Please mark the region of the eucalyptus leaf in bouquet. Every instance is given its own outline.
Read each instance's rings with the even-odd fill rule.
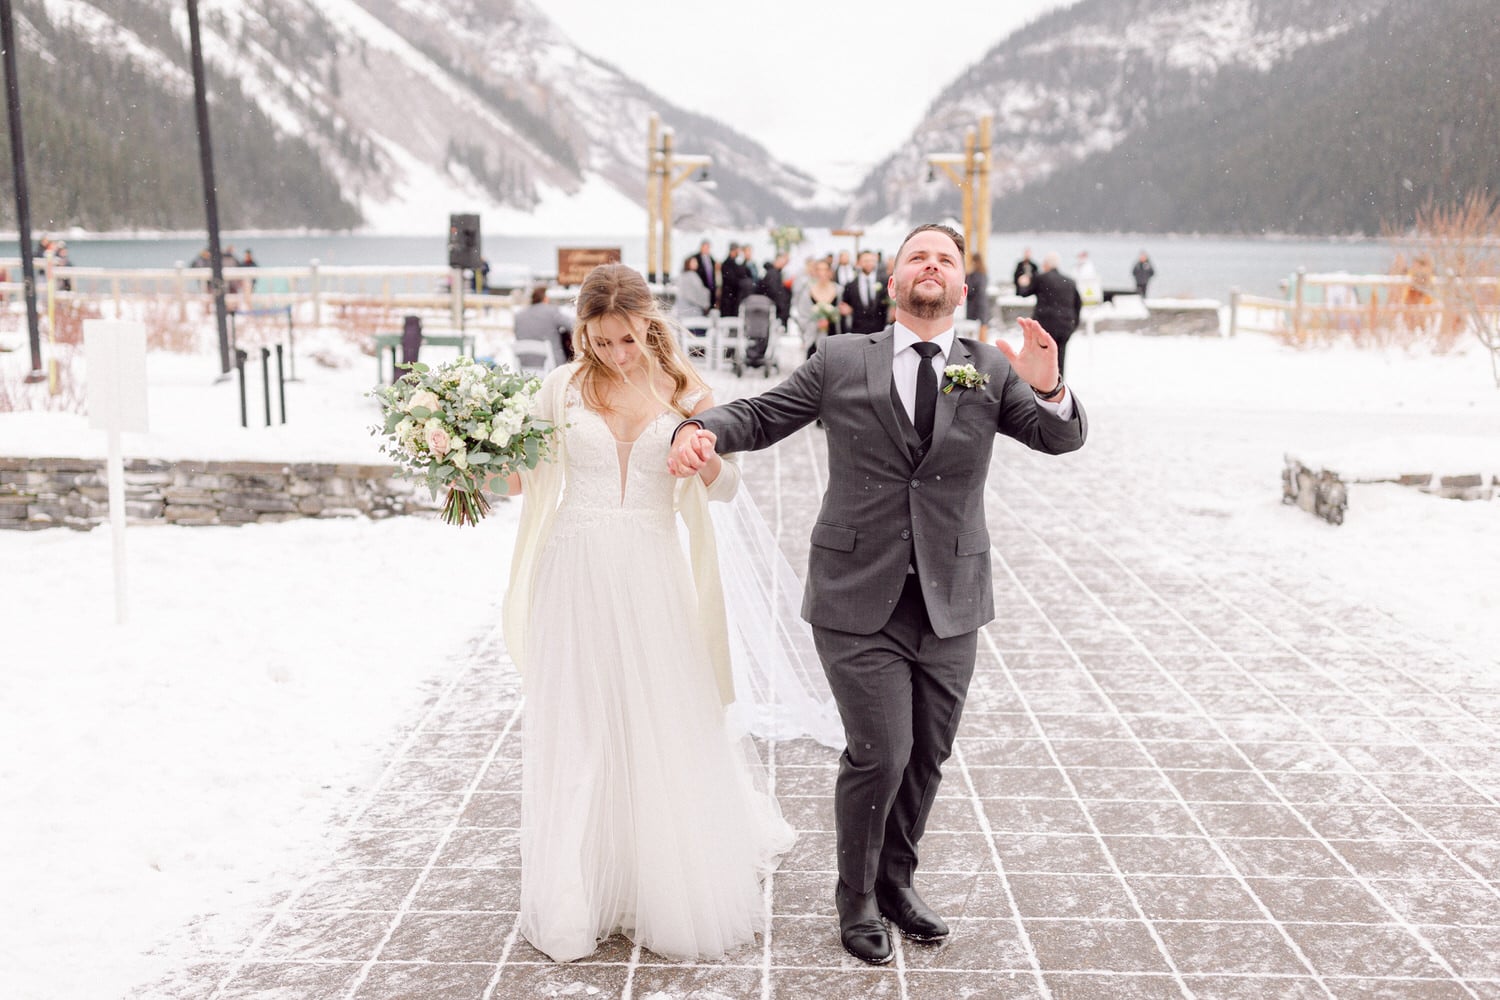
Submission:
[[[548,455],[554,427],[533,415],[540,380],[500,366],[492,368],[464,356],[435,368],[416,362],[395,384],[375,388],[369,393],[381,403],[383,420],[370,433],[386,438],[380,449],[395,461],[403,477],[425,482],[435,498],[441,488],[448,492],[441,516],[448,524],[476,524],[490,511],[482,490],[491,477],[506,477],[522,468],[533,468]]]

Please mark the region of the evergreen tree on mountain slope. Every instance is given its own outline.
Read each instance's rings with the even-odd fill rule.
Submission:
[[[94,230],[133,228],[194,229],[205,224],[193,98],[125,57],[100,49],[36,10],[26,12],[30,31],[21,38],[38,44],[17,45],[33,227],[39,231],[77,226]],[[362,220],[313,150],[303,140],[283,135],[233,83],[209,69],[211,121],[221,219],[225,227],[351,228]],[[15,226],[13,181],[8,170],[0,172],[0,223]],[[136,8],[132,15],[140,27],[168,27],[150,22],[150,8]],[[173,41],[164,45],[164,56],[186,61],[186,53]],[[9,132],[0,137],[0,154],[9,162]]]

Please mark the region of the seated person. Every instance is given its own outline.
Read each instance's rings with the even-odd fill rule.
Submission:
[[[549,340],[557,353],[557,364],[564,364],[573,358],[572,341],[573,323],[560,308],[546,301],[546,285],[537,285],[531,290],[531,304],[516,313],[514,324],[516,340]]]

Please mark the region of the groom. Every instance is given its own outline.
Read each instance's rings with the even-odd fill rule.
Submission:
[[[838,884],[834,895],[843,947],[872,965],[890,962],[894,952],[882,914],[910,939],[941,942],[949,928],[912,888],[918,847],[953,741],[974,666],[979,628],[994,617],[984,490],[996,433],[1005,434],[1036,450],[1058,455],[1081,447],[1087,430],[1083,411],[1059,379],[1056,344],[1037,323],[1023,318],[1021,349],[955,338],[952,316],[966,296],[964,240],[946,225],[923,225],[904,240],[887,286],[895,305],[895,324],[875,334],[826,338],[812,357],[780,384],[761,395],[713,407],[678,427],[668,465],[674,475],[690,475],[713,454],[766,448],[814,420],[822,420],[828,439],[829,484],[812,534],[804,608],[848,737],[835,788]]]

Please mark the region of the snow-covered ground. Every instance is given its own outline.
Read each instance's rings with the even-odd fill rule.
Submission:
[[[114,626],[109,531],[0,532],[0,620],[5,666],[0,672],[0,934],[0,980],[8,997],[110,998],[154,970],[145,952],[193,916],[261,896],[325,849],[327,823],[378,774],[393,740],[475,640],[494,626],[514,528],[515,506],[504,504],[478,529],[457,530],[429,520],[307,521],[236,528],[130,527],[130,624]],[[1337,529],[1280,502],[1279,471],[1286,451],[1360,476],[1500,471],[1500,394],[1478,349],[1446,356],[1331,348],[1295,352],[1266,338],[1194,339],[1105,334],[1070,345],[1070,380],[1091,414],[1091,449],[1127,448],[1144,476],[1160,478],[1160,501],[1219,514],[1224,551],[1262,560],[1269,550],[1425,632],[1493,663],[1500,642],[1500,501],[1461,503],[1386,485],[1355,485],[1347,522]],[[290,387],[288,426],[240,429],[233,385],[214,385],[212,357],[153,356],[149,367],[151,432],[125,437],[128,457],[374,461],[372,360],[325,344],[337,367],[298,363],[305,382]],[[104,439],[73,414],[0,413],[0,456],[103,455]],[[0,354],[0,378],[21,370],[24,351]]]

